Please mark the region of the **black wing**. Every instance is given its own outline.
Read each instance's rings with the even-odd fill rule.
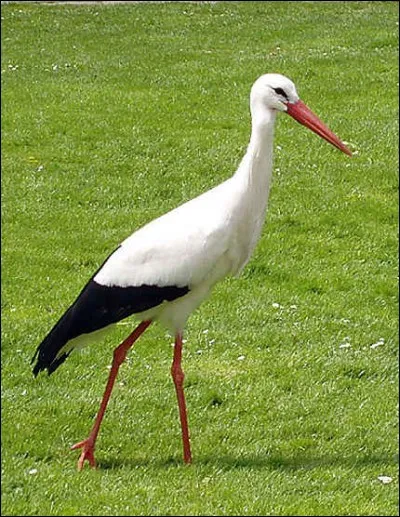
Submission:
[[[138,313],[159,305],[165,301],[171,301],[188,293],[189,287],[147,285],[123,287],[115,286],[104,286],[94,281],[92,277],[76,300],[60,319],[50,332],[38,347],[32,361],[38,360],[32,370],[35,376],[42,370],[47,369],[50,375],[68,356],[70,352],[62,354],[58,359],[57,355],[67,342],[84,334],[88,334],[106,327],[123,319],[133,314]]]

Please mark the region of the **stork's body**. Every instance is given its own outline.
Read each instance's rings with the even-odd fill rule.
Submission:
[[[277,111],[285,111],[349,155],[349,150],[300,102],[292,81],[278,74],[267,74],[259,78],[253,86],[251,96],[252,131],[248,149],[235,174],[218,186],[147,224],[127,238],[106,261],[85,287],[77,299],[38,347],[34,374],[46,368],[50,374],[65,360],[71,351],[94,333],[134,314],[141,322],[132,334],[115,350],[113,365],[100,410],[91,434],[88,439],[74,446],[84,448],[78,465],[81,469],[86,458],[94,466],[93,451],[100,425],[119,367],[131,346],[152,321],[159,321],[175,334],[175,348],[172,372],[177,392],[181,422],[185,462],[191,462],[190,446],[183,386],[183,373],[181,367],[182,333],[188,317],[209,294],[215,284],[228,275],[237,275],[247,262],[259,238],[265,217],[271,180],[274,125]]]
[[[249,259],[252,251],[258,240],[264,220],[270,179],[270,168],[266,166],[270,158],[265,148],[259,150],[264,154],[256,155],[251,145],[242,165],[235,175],[220,185],[151,222],[130,236],[108,260],[94,278],[96,282],[105,285],[137,286],[141,284],[190,288],[188,293],[166,304],[155,306],[138,316],[142,319],[159,320],[172,331],[182,330],[188,317],[209,293],[216,282],[229,275],[235,275],[241,270]]]

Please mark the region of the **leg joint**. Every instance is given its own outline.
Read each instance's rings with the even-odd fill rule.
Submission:
[[[180,366],[181,365],[177,365],[173,364],[171,368],[171,374],[173,378],[175,384],[181,386],[183,385],[184,379],[185,376],[183,371]]]
[[[122,346],[120,346],[115,349],[114,348],[113,357],[113,363],[118,365],[119,366],[123,363],[125,359],[127,354],[127,350]]]

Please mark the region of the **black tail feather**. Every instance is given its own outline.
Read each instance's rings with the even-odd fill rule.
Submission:
[[[70,339],[70,308],[60,319],[50,332],[39,345],[32,359],[31,364],[35,361],[37,361],[33,369],[33,373],[36,377],[40,371],[47,369],[49,375],[54,371],[65,361],[70,352],[61,354],[58,358],[57,355]]]

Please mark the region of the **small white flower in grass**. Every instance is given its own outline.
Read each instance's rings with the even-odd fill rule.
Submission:
[[[383,346],[385,342],[384,343],[384,338],[379,338],[379,340],[375,343],[371,344],[370,347],[372,349],[374,349],[380,346]]]
[[[378,475],[378,480],[382,482],[384,484],[388,484],[392,482],[393,481],[392,477],[383,475],[379,476]]]
[[[279,303],[275,302],[273,304],[272,302],[272,307],[278,309],[282,307]]]
[[[29,475],[36,475],[38,472],[39,471],[35,468],[29,470]]]
[[[245,358],[245,356],[243,355],[240,356],[236,359],[239,361],[243,361]]]
[[[351,337],[348,336],[344,337],[344,341],[339,345],[339,348],[343,349],[352,347],[351,346],[350,342],[349,344],[350,338]]]

